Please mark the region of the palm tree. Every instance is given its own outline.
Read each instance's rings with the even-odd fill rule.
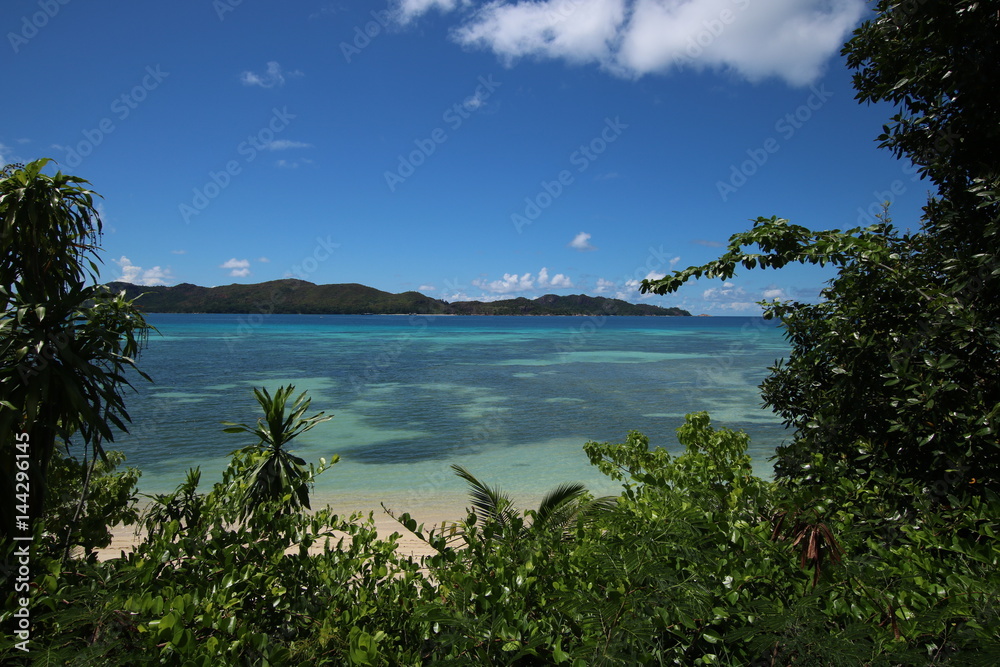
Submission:
[[[472,507],[472,521],[497,527],[504,540],[516,541],[526,538],[557,535],[565,538],[574,524],[579,520],[587,520],[614,507],[618,500],[614,497],[590,498],[586,488],[580,483],[561,484],[544,496],[537,509],[521,513],[514,504],[511,498],[497,488],[487,486],[463,466],[454,464],[452,468],[456,474],[468,483]],[[531,518],[527,524],[523,518]]]
[[[250,457],[250,467],[233,483],[242,487],[242,517],[249,516],[262,502],[287,502],[284,511],[292,511],[304,508],[309,509],[309,483],[313,477],[304,460],[290,453],[285,447],[290,440],[333,418],[321,412],[306,418],[302,417],[312,403],[304,391],[294,400],[290,412],[286,415],[286,405],[294,390],[294,385],[279,387],[273,398],[266,389],[254,389],[254,394],[265,415],[253,426],[225,421],[227,433],[250,433],[259,437],[259,442],[240,451]]]

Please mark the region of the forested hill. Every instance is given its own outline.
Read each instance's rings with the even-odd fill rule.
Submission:
[[[112,282],[107,286],[116,291],[125,291],[128,298],[142,297],[135,303],[142,311],[157,313],[268,313],[291,314],[442,314],[465,315],[612,315],[635,316],[690,316],[690,312],[677,308],[664,308],[648,304],[632,304],[622,300],[582,295],[546,295],[533,300],[521,298],[489,302],[470,301],[449,303],[412,291],[394,294],[358,284],[341,284],[319,285],[295,279],[285,279],[255,284],[236,284],[208,288],[185,283],[170,287],[156,286],[141,286],[120,282]]]

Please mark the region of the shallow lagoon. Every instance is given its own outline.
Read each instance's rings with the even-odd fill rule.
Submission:
[[[143,469],[140,490],[149,493],[174,489],[190,466],[200,466],[205,486],[216,480],[231,451],[250,443],[245,435],[223,434],[221,421],[254,422],[260,414],[251,388],[292,383],[312,396],[314,408],[336,416],[294,442],[294,452],[312,462],[338,453],[342,461],[321,477],[316,490],[319,501],[374,509],[381,500],[401,511],[463,505],[465,488],[448,467],[455,462],[528,503],[556,484],[578,480],[603,493],[618,489],[589,465],[581,448],[587,440],[621,441],[630,429],[645,432],[654,444],[678,450],[674,432],[686,412],[709,410],[715,424],[747,430],[758,471],[766,474],[774,448],[787,435],[775,416],[762,408],[757,386],[775,361],[789,350],[778,326],[758,318],[593,317],[263,316],[153,314],[148,320],[159,329],[138,362],[155,382],[135,381],[138,391],[126,397],[135,425],[112,446],[126,451],[129,464]]]

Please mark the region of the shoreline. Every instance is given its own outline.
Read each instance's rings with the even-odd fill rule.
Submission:
[[[359,511],[365,518],[371,513],[379,538],[386,539],[395,532],[399,534],[397,553],[404,556],[408,555],[416,559],[434,554],[434,550],[408,530],[390,515],[377,503],[373,506],[370,502],[350,502],[342,500],[338,502],[329,502],[329,499],[314,498],[312,504],[315,509],[329,508],[339,517],[348,517]],[[464,519],[466,504],[454,504],[441,502],[412,509],[397,509],[385,504],[398,515],[408,512],[418,524],[424,524],[425,532],[433,528],[438,529],[444,524],[450,524]],[[120,558],[123,551],[129,553],[141,539],[135,535],[138,525],[125,526],[119,525],[111,528],[112,542],[108,547],[95,550],[98,560],[103,561]],[[322,544],[316,544],[311,550],[322,550]]]

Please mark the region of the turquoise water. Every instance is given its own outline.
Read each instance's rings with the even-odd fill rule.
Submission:
[[[678,451],[674,431],[688,411],[709,410],[715,424],[746,430],[752,436],[752,451],[760,473],[786,433],[772,413],[762,410],[757,386],[775,360],[787,355],[787,344],[776,325],[757,318],[501,317],[230,315],[160,315],[148,317],[161,333],[152,337],[138,364],[155,382],[135,381],[138,391],[126,397],[134,427],[114,443],[143,474],[139,488],[148,493],[171,490],[182,480],[188,467],[201,466],[204,483],[215,481],[232,451],[250,443],[247,435],[223,434],[221,421],[255,422],[260,413],[251,389],[292,383],[312,396],[314,408],[336,416],[293,442],[293,451],[310,461],[339,454],[342,461],[321,477],[316,490],[321,500],[375,507],[383,500],[401,511],[463,502],[465,485],[450,472],[450,463],[461,463],[483,480],[529,502],[560,482],[579,481],[602,493],[618,489],[589,465],[581,447],[589,440],[621,442],[630,429],[645,432],[654,444]]]

